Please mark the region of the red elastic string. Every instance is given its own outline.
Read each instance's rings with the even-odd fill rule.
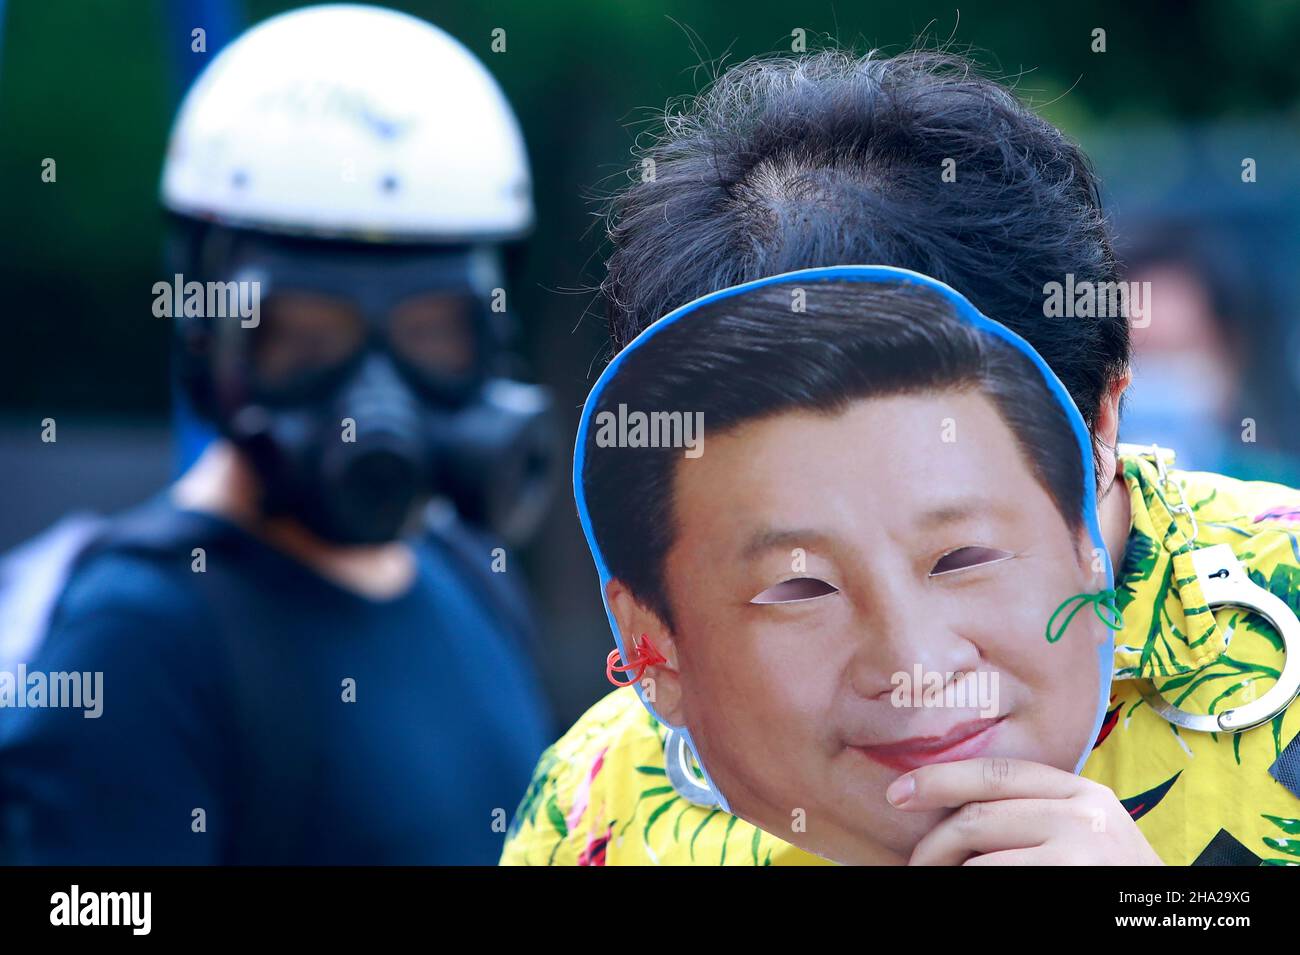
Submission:
[[[618,649],[611,651],[607,658],[606,675],[610,682],[619,687],[629,686],[640,681],[647,667],[667,662],[666,658],[659,652],[646,634],[642,634],[639,642],[634,639],[630,660],[625,664],[619,665],[620,653]],[[625,681],[619,680],[614,673],[632,673],[631,678]]]

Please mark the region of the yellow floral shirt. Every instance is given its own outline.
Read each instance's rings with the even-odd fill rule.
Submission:
[[[1116,634],[1115,670],[1110,705],[1082,775],[1110,787],[1167,864],[1300,865],[1300,703],[1266,723],[1241,733],[1205,733],[1177,728],[1150,708],[1139,691],[1147,679],[1172,704],[1197,713],[1215,713],[1258,697],[1273,684],[1285,658],[1277,630],[1256,614],[1226,607],[1210,613],[1190,562],[1192,523],[1178,513],[1150,455],[1127,453],[1120,456],[1132,506],[1132,527],[1115,585],[1125,625]],[[811,865],[830,864],[723,811],[692,805],[673,791],[664,769],[664,731],[629,687],[604,697],[543,755],[508,833],[501,864],[560,865]],[[1252,580],[1281,598],[1294,612],[1300,609],[1300,492],[1277,484],[1239,481],[1212,473],[1169,471],[1196,519],[1195,547],[1228,543]]]

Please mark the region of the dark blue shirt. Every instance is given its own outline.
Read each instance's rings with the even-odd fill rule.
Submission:
[[[506,827],[551,729],[528,650],[491,606],[491,595],[447,546],[431,538],[417,543],[418,577],[407,593],[390,600],[371,600],[340,588],[252,536],[219,519],[176,511],[165,518],[189,523],[180,547],[159,552],[110,546],[83,561],[68,583],[30,672],[102,672],[102,716],[88,720],[78,708],[0,708],[0,860],[41,864],[496,864]],[[191,543],[204,548],[205,571],[194,572]]]

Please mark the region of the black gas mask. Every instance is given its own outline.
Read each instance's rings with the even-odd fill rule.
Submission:
[[[234,316],[185,319],[183,339],[190,395],[248,457],[262,481],[264,514],[292,516],[322,538],[342,544],[371,544],[393,540],[413,530],[425,505],[437,496],[451,501],[463,518],[515,542],[529,535],[545,512],[553,480],[557,433],[546,390],[505,378],[506,344],[500,267],[492,250],[481,248],[400,248],[286,239],[244,234],[202,271],[232,283],[254,307]]]

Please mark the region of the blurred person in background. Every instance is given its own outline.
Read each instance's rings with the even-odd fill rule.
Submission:
[[[1125,440],[1137,444],[1153,444],[1176,449],[1183,468],[1214,471],[1245,479],[1300,483],[1300,469],[1290,457],[1267,446],[1249,423],[1257,418],[1260,397],[1251,386],[1251,362],[1259,339],[1270,334],[1256,290],[1259,280],[1251,275],[1242,251],[1227,233],[1202,224],[1151,224],[1140,230],[1128,249],[1121,250],[1127,281],[1149,290],[1145,321],[1132,323],[1133,382],[1126,395],[1122,431]]]
[[[499,856],[505,820],[547,738],[549,717],[534,673],[531,616],[507,569],[504,541],[523,539],[545,509],[553,433],[545,391],[504,377],[511,357],[504,309],[503,248],[529,231],[533,216],[527,158],[513,113],[490,75],[460,43],[420,19],[374,7],[331,5],[285,13],[251,29],[217,57],[195,82],[176,119],[163,172],[162,199],[173,217],[172,269],[154,289],[154,313],[174,325],[176,370],[185,397],[219,435],[196,462],[156,499],[97,528],[83,547],[37,557],[15,587],[30,595],[55,562],[66,581],[17,664],[0,719],[0,859],[19,864],[490,863]],[[79,673],[92,706],[58,707],[32,686]]]

